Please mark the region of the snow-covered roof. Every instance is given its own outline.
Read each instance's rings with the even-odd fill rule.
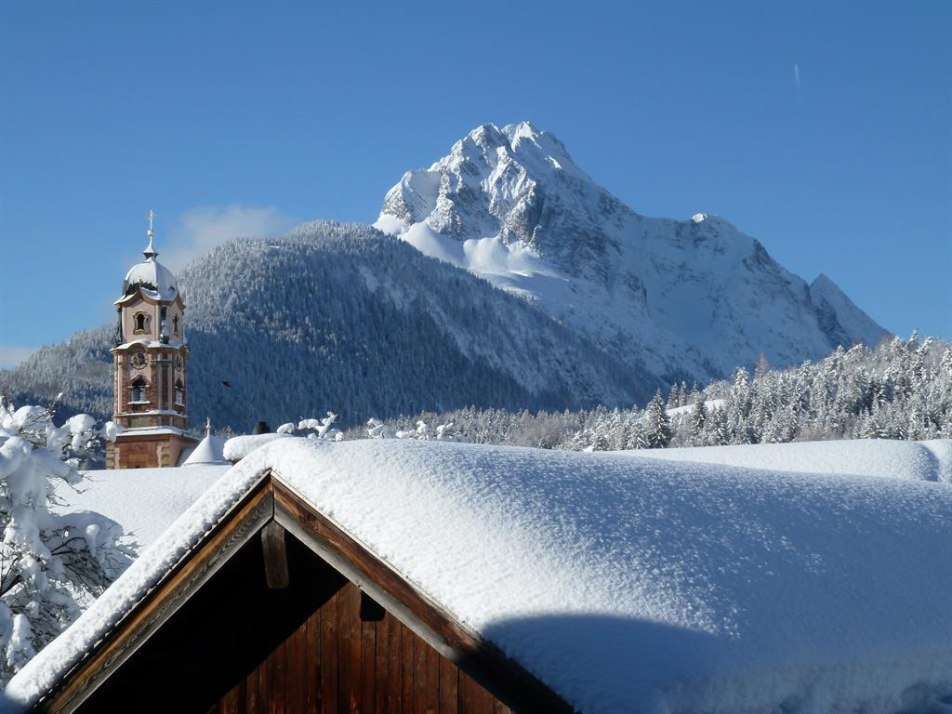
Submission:
[[[249,454],[268,443],[279,439],[290,438],[289,434],[277,432],[270,432],[268,433],[236,436],[227,440],[224,446],[223,455],[229,462],[234,463],[243,459]]]
[[[127,293],[133,286],[139,286],[147,296],[155,300],[168,301],[174,300],[178,293],[173,274],[166,268],[155,260],[147,260],[133,266],[125,277],[123,285],[123,295]]]
[[[651,459],[637,452],[584,454],[432,442],[386,440],[334,443],[285,438],[255,450],[217,482],[68,630],[12,680],[6,692],[12,701],[30,702],[47,689],[224,516],[267,470],[461,622],[503,650],[582,712],[729,712],[795,709],[805,712],[926,710],[952,693],[952,548],[952,489],[947,484],[842,474],[808,474]]]
[[[638,456],[669,461],[684,461],[778,471],[809,472],[824,474],[845,474],[874,476],[897,479],[952,482],[952,440],[910,441],[880,440],[837,440],[828,441],[658,449],[640,451]]]
[[[201,465],[185,470],[173,467],[159,468],[93,470],[85,472],[83,480],[75,486],[56,480],[54,484],[59,505],[54,507],[54,511],[69,511],[86,510],[102,514],[121,525],[128,539],[143,547],[148,546],[196,501],[205,490],[228,470],[228,466],[214,465]]]
[[[165,301],[173,301],[178,294],[177,282],[174,275],[156,260],[158,253],[154,248],[151,236],[150,235],[148,248],[144,251],[145,260],[133,266],[126,275],[123,284],[122,294],[126,297],[137,285],[146,296],[154,300]]]
[[[205,465],[230,465],[230,463],[224,456],[225,438],[208,433],[206,435],[192,451],[182,463],[181,466],[186,467],[193,467]]]

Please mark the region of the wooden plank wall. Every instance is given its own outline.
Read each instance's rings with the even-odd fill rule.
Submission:
[[[219,714],[310,713],[371,713],[508,714],[510,710],[395,618],[371,602],[352,583],[348,582],[250,671],[209,711]]]
[[[259,537],[251,539],[182,605],[169,614],[158,628],[136,646],[80,699],[76,690],[65,701],[78,705],[77,714],[130,711],[142,714],[297,712],[406,712],[483,713],[511,711],[387,612],[299,540],[290,536],[286,542],[289,587],[267,587],[265,550]],[[531,693],[519,706],[526,711],[551,711],[552,707],[534,706]],[[55,697],[41,707],[43,711],[62,711]]]

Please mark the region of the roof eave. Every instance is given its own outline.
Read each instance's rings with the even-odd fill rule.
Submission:
[[[121,617],[95,648],[84,654],[33,709],[45,712],[71,712],[79,707],[217,573],[221,568],[270,523],[277,523],[386,609],[401,622],[495,696],[517,711],[573,712],[572,708],[546,685],[439,606],[329,518],[321,513],[270,469],[246,490],[246,494],[134,605]]]
[[[75,711],[176,612],[216,573],[273,518],[274,510],[270,473],[265,471],[218,523],[195,544],[134,604],[125,613],[121,613],[112,627],[92,650],[86,651],[57,682],[51,690],[34,705],[31,711],[66,713]]]

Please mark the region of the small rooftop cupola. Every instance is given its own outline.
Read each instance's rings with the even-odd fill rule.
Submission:
[[[205,437],[186,458],[181,465],[185,467],[200,465],[230,465],[229,461],[224,457],[225,438],[211,434],[211,420],[209,417],[206,422]]]
[[[133,266],[125,276],[121,296],[115,302],[118,316],[113,350],[114,368],[115,410],[113,420],[124,429],[107,451],[107,462],[110,467],[121,468],[175,466],[183,452],[194,447],[197,440],[187,434],[187,365],[189,354],[184,332],[185,305],[174,275],[156,260],[158,254],[154,242],[154,212],[149,210],[148,245],[143,252],[144,260]]]

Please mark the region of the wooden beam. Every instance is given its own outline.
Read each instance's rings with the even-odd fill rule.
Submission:
[[[265,577],[268,588],[275,590],[288,588],[290,582],[285,537],[286,531],[282,526],[272,520],[264,526],[261,532],[264,560]]]

